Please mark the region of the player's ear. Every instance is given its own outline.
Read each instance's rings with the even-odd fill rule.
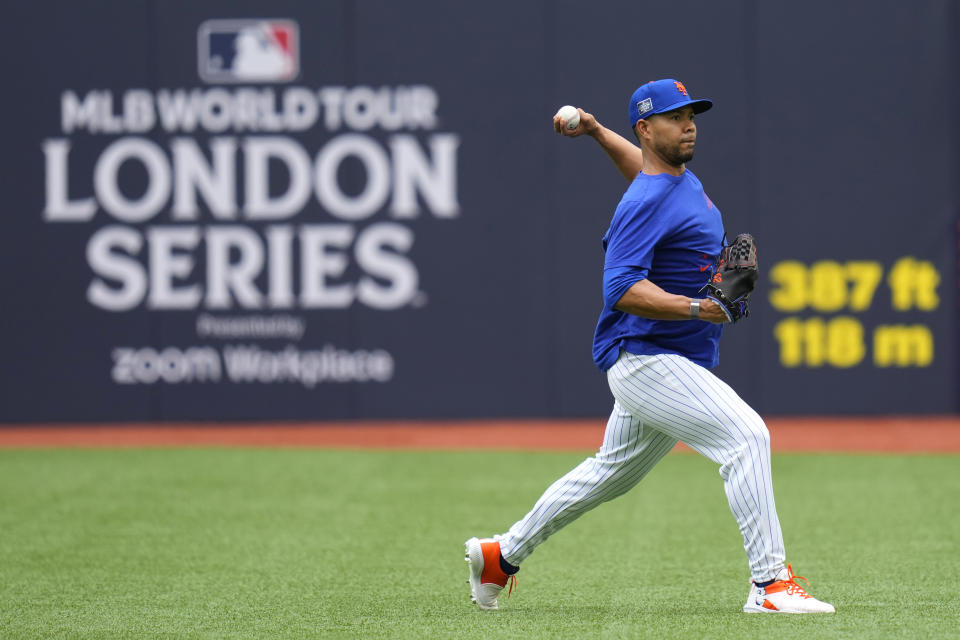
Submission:
[[[645,137],[647,136],[649,129],[649,125],[646,120],[640,119],[637,123],[634,128],[635,135],[639,142]]]

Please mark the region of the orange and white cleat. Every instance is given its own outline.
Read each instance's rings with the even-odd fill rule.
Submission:
[[[465,542],[466,558],[470,568],[469,582],[471,589],[471,601],[477,604],[479,608],[486,610],[498,610],[498,596],[510,581],[509,597],[516,588],[516,576],[506,574],[500,567],[500,546],[498,541],[490,538],[480,539],[475,537]]]
[[[782,569],[774,582],[764,587],[760,587],[752,583],[751,591],[742,611],[749,613],[834,613],[835,609],[831,604],[820,601],[807,594],[796,580],[804,580],[809,588],[809,582],[803,577],[793,575],[792,567],[788,564],[786,568]]]

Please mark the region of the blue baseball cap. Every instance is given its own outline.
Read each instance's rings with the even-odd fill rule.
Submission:
[[[700,113],[710,109],[713,105],[712,101],[707,99],[692,99],[683,83],[674,79],[662,79],[645,84],[636,89],[631,98],[629,106],[629,118],[632,129],[640,119],[645,119],[651,115],[663,113],[689,105],[693,107],[694,113]]]

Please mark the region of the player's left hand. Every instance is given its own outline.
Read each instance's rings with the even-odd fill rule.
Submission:
[[[755,241],[751,234],[739,234],[732,244],[722,250],[716,270],[710,280],[699,292],[707,298],[713,301],[727,314],[730,322],[735,322],[749,315],[749,297],[755,287],[758,277],[757,252]]]
[[[580,116],[580,122],[576,128],[572,129],[567,129],[565,121],[558,115],[553,116],[553,124],[555,132],[568,137],[576,137],[586,134],[590,134],[598,128],[599,124],[594,116],[582,109],[578,108]]]

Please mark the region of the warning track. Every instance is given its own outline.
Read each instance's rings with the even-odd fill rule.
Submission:
[[[559,450],[576,451],[597,449],[601,443],[605,419],[444,421],[377,421],[297,423],[136,423],[114,424],[0,424],[0,448],[128,448],[151,447],[301,447],[365,449],[474,450]],[[915,453],[960,453],[960,417],[852,417],[766,418],[774,451],[788,452]]]

